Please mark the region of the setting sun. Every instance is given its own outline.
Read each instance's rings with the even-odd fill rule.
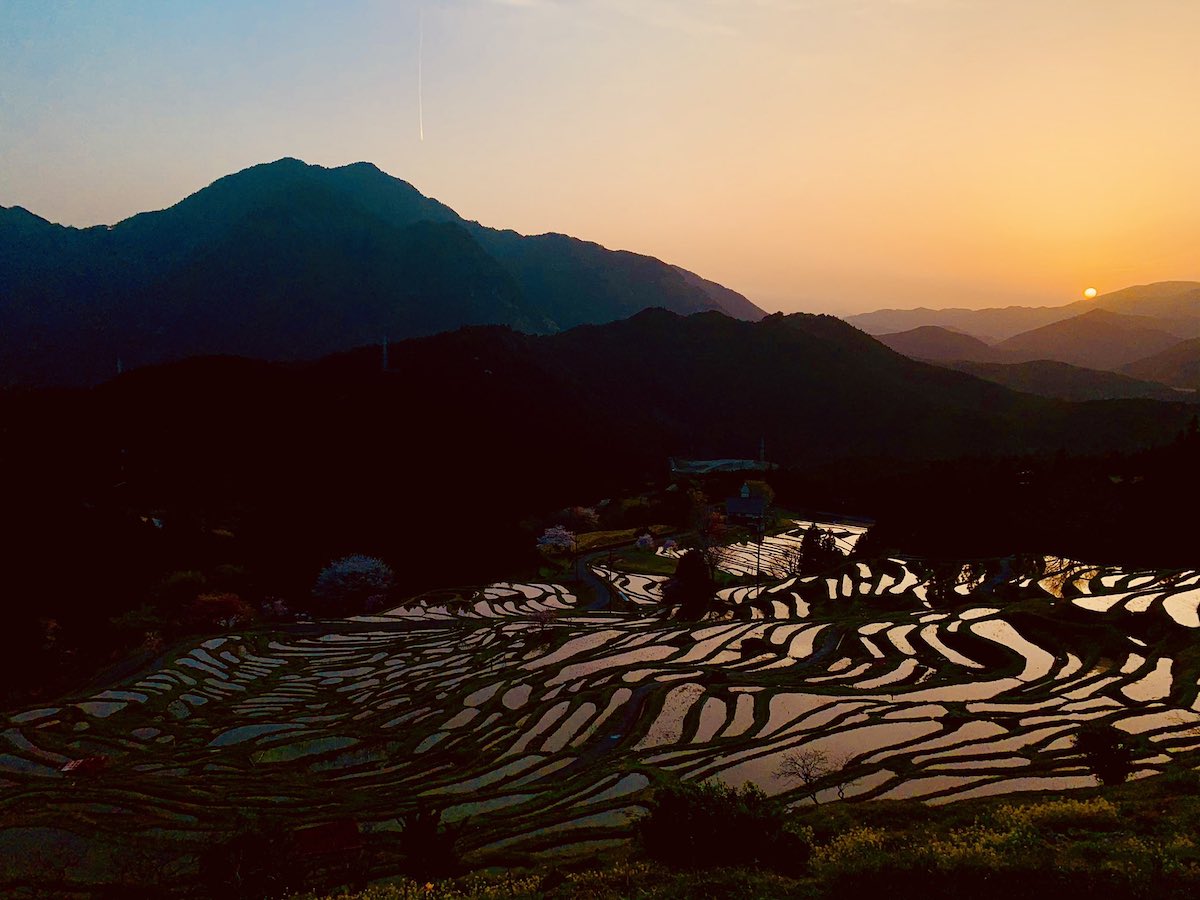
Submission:
[[[1098,292],[1094,287],[1087,287],[1083,293],[1085,298],[1092,299],[1096,297]]]

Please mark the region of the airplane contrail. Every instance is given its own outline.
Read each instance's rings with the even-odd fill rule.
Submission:
[[[423,10],[419,10],[419,39],[418,62],[418,106],[419,128],[419,139],[422,143],[424,139],[423,124]]]

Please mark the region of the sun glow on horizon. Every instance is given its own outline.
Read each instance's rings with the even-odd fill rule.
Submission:
[[[1083,294],[1085,298],[1090,299],[1094,299],[1098,293],[1096,288],[1092,287],[1089,287],[1084,290]]]

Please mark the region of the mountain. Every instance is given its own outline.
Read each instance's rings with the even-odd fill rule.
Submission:
[[[1086,368],[1115,370],[1129,363],[1179,343],[1179,338],[1157,327],[1159,320],[1144,317],[1123,315],[1102,309],[1093,309],[1081,315],[1022,333],[997,344],[994,349],[1015,361],[1054,360]]]
[[[1130,287],[1099,296],[1093,300],[1078,301],[1066,307],[1076,314],[1094,306],[1114,312],[1130,315],[1146,316],[1175,322],[1172,332],[1184,337],[1200,337],[1200,283],[1187,281],[1168,281]]]
[[[1172,347],[1124,366],[1122,371],[1134,377],[1148,379],[1179,388],[1200,390],[1200,338],[1178,343]]]
[[[330,169],[286,158],[226,176],[167,209],[139,214],[114,225],[79,229],[55,225],[19,207],[0,208],[0,383],[94,383],[111,374],[119,357],[128,367],[204,354],[236,354],[272,360],[309,359],[375,341],[427,335],[468,325],[501,324],[532,333],[552,333],[581,324],[613,321],[653,305],[685,313],[715,310],[754,320],[765,314],[740,294],[656,259],[556,234],[529,237],[464,220],[451,209],[366,162]]]
[[[877,340],[894,350],[912,358],[938,362],[963,360],[978,361],[995,361],[999,355],[991,346],[978,338],[942,327],[929,325],[916,328],[907,331],[876,336]]]
[[[1058,361],[1040,360],[1017,363],[1001,363],[958,360],[940,363],[948,367],[1004,386],[1011,389],[1050,398],[1074,401],[1113,399],[1149,399],[1171,401],[1192,401],[1200,398],[1174,389],[1151,380],[1143,380],[1114,372],[1082,368]]]
[[[1168,385],[1186,388],[1200,386],[1200,340],[1179,343],[1176,338],[1150,326],[1158,323],[1157,319],[1119,315],[1093,309],[1083,315],[1018,335],[994,347],[975,337],[938,326],[923,326],[903,332],[875,336],[879,342],[913,359],[931,362],[1022,392],[1048,398],[1075,401],[1111,399],[1152,399],[1168,401],[1190,401],[1195,398]],[[1143,347],[1164,344],[1169,348],[1158,355],[1124,366],[1125,374],[1062,362],[1063,357],[1097,361],[1108,369],[1118,368],[1121,357],[1138,354]],[[1175,380],[1158,375],[1170,373]],[[1186,381],[1190,370],[1192,382]]]
[[[706,279],[676,265],[676,270],[688,284],[703,291],[728,315],[749,321],[757,321],[764,317],[764,312],[740,294],[718,283]]]
[[[952,308],[944,309],[885,309],[848,317],[847,321],[870,334],[889,334],[928,325],[936,325],[997,342],[1024,332],[1081,315],[1093,309],[1102,309],[1121,314],[1143,316],[1159,319],[1158,327],[1182,339],[1200,336],[1200,282],[1169,281],[1131,287],[1057,307],[1010,307],[977,309]]]
[[[1191,414],[1184,404],[1128,403],[1071,404],[1031,397],[945,368],[908,359],[834,317],[774,314],[752,324],[713,311],[685,316],[653,308],[625,320],[538,337],[503,327],[474,327],[392,344],[387,373],[380,372],[380,348],[357,350],[296,367],[216,358],[139,370],[102,385],[97,394],[130,429],[152,436],[161,423],[151,412],[170,395],[178,398],[181,426],[223,408],[251,432],[302,433],[320,428],[320,415],[338,405],[329,398],[361,391],[364,398],[346,418],[355,445],[357,429],[401,442],[387,452],[396,463],[440,464],[457,455],[462,466],[488,472],[502,460],[516,472],[531,465],[567,468],[658,467],[671,455],[707,458],[754,455],[763,439],[773,460],[786,464],[857,457],[936,459],[981,454],[1128,448],[1171,436]],[[571,452],[551,465],[540,452],[528,461],[530,443],[550,438]],[[293,422],[255,421],[267,409],[292,410]],[[401,447],[409,434],[430,435],[419,447]],[[519,478],[513,489],[530,490]]]
[[[921,327],[934,326],[973,336],[987,343],[994,343],[1025,331],[1069,317],[1061,311],[1062,307],[1012,307],[975,310],[960,308],[933,309],[924,307],[912,309],[884,309],[846,317],[847,322],[871,334],[877,335],[906,332]]]

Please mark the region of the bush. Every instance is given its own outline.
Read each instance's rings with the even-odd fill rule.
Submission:
[[[253,621],[254,610],[237,595],[232,593],[203,593],[195,598],[185,612],[184,624],[189,630],[210,631],[243,627]]]
[[[1175,793],[1184,794],[1191,794],[1200,793],[1200,773],[1182,764],[1177,764],[1169,766],[1162,776],[1162,783]]]
[[[918,855],[927,870],[960,873],[972,871],[990,873],[1020,865],[1028,851],[1037,849],[1037,841],[1027,829],[994,829],[979,825],[954,829],[946,834],[932,837]]]
[[[380,559],[357,554],[344,557],[334,561],[320,572],[313,588],[313,595],[320,605],[322,611],[331,614],[346,614],[365,610],[371,600],[381,600],[393,586],[394,576],[390,567]]]
[[[1020,806],[1010,805],[1001,806],[995,813],[996,822],[1007,829],[1036,828],[1046,831],[1063,832],[1073,830],[1105,831],[1116,828],[1119,823],[1117,808],[1105,798],[1095,798],[1090,800],[1060,799]]]
[[[456,873],[461,865],[456,843],[466,823],[454,825],[442,825],[441,820],[442,811],[422,800],[414,811],[401,817],[400,845],[407,859],[406,873],[419,877],[445,877]]]
[[[860,826],[838,835],[829,842],[814,849],[812,855],[813,868],[818,874],[828,878],[851,873],[855,874],[886,869],[894,862],[886,847],[886,833],[880,829]]]
[[[208,896],[252,900],[283,895],[295,890],[302,884],[307,873],[295,863],[293,852],[293,838],[280,821],[259,821],[256,817],[239,815],[235,832],[225,840],[211,842],[199,860],[199,877],[203,893]]]
[[[756,786],[748,785],[740,790],[715,782],[676,784],[661,788],[655,793],[649,814],[638,821],[639,836],[646,851],[653,858],[674,866],[699,867],[761,863],[786,871],[802,869],[809,857],[809,843],[806,834],[786,830],[786,811],[782,805],[770,799]]]
[[[1097,781],[1107,786],[1123,783],[1133,769],[1133,749],[1125,734],[1112,725],[1096,723],[1087,723],[1074,735],[1074,745],[1082,754]]]

